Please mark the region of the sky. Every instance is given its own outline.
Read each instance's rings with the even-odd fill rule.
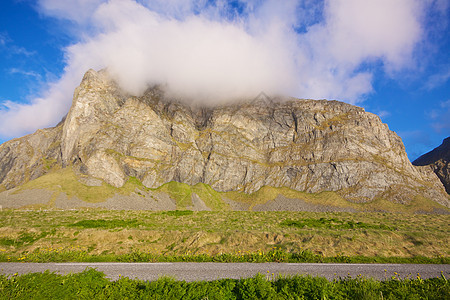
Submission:
[[[67,113],[72,102],[73,92],[88,69],[106,69],[126,92],[140,96],[150,85],[164,85],[169,95],[213,105],[255,97],[262,91],[270,95],[284,95],[298,98],[338,100],[359,106],[376,115],[403,139],[410,161],[440,145],[443,139],[450,136],[450,0],[235,0],[231,1],[213,0],[2,0],[0,4],[0,143],[34,132],[38,129],[55,126]]]

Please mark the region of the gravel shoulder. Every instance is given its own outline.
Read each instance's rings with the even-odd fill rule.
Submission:
[[[271,279],[280,275],[302,275],[321,276],[331,280],[350,276],[353,278],[361,276],[384,280],[390,279],[394,276],[398,278],[416,278],[417,274],[423,279],[428,278],[439,277],[442,273],[447,279],[450,275],[450,265],[397,264],[327,264],[295,263],[0,263],[0,274],[24,274],[48,270],[62,274],[81,272],[87,268],[94,268],[105,273],[108,278],[116,280],[121,276],[132,279],[149,280],[153,281],[163,276],[169,276],[179,280],[191,281],[212,280],[227,278],[237,279],[251,277],[259,273]]]

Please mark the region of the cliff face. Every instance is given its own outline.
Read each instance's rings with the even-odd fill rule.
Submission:
[[[37,178],[45,174],[51,169],[61,164],[61,148],[62,124],[52,128],[39,130],[33,134],[21,138],[17,138],[0,145],[0,190],[10,189]]]
[[[413,165],[420,166],[429,166],[435,173],[439,178],[445,187],[446,191],[450,194],[450,137],[444,139],[440,146],[425,154],[420,157],[413,162]]]
[[[217,191],[239,191],[251,193],[264,186],[285,187],[307,192],[336,191],[347,200],[354,202],[365,202],[380,199],[406,204],[416,197],[425,197],[449,207],[449,200],[439,181],[432,172],[412,166],[407,157],[401,139],[374,115],[354,106],[336,101],[287,99],[274,101],[262,94],[254,100],[232,105],[212,108],[194,107],[166,98],[159,88],[150,89],[141,98],[124,95],[106,73],[91,70],[86,73],[81,84],[75,91],[72,106],[63,124],[4,144],[0,146],[0,183],[8,189],[46,173],[46,163],[51,162],[47,168],[72,166],[84,179],[99,179],[120,188],[130,176],[138,178],[146,187],[154,188],[172,180],[194,185],[200,182],[207,184]]]

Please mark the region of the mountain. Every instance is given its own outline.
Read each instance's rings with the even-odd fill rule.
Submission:
[[[0,145],[0,189],[6,190],[0,196],[0,204],[7,205],[19,200],[35,196],[38,190],[50,190],[57,193],[44,193],[45,203],[52,205],[63,196],[66,202],[76,199],[83,203],[105,201],[113,197],[126,206],[140,195],[145,199],[156,202],[169,199],[179,207],[228,207],[232,209],[279,209],[296,210],[304,204],[346,208],[356,210],[395,210],[402,207],[414,211],[447,209],[450,205],[449,198],[438,178],[427,168],[413,166],[408,159],[401,139],[375,116],[361,108],[340,102],[323,100],[273,99],[262,93],[254,99],[213,107],[191,104],[168,97],[159,87],[149,88],[142,97],[126,95],[106,72],[89,70],[74,93],[72,106],[66,118],[54,128],[39,130],[35,133]],[[92,199],[95,190],[99,198]],[[27,197],[16,195],[28,192]]]
[[[413,162],[413,165],[420,166],[430,166],[439,178],[445,187],[446,191],[450,194],[450,137],[445,138],[442,143],[442,144],[438,147],[427,153],[421,156]]]

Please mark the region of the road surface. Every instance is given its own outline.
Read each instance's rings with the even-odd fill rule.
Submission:
[[[115,280],[121,276],[133,279],[148,280],[153,281],[162,276],[169,276],[179,280],[191,281],[210,280],[225,278],[232,278],[236,279],[250,277],[260,273],[270,278],[280,275],[291,275],[298,274],[303,275],[322,276],[331,279],[348,276],[355,277],[359,275],[375,278],[380,280],[389,279],[393,276],[404,278],[408,276],[415,278],[419,272],[421,278],[440,277],[442,272],[446,278],[450,278],[450,265],[416,264],[327,264],[301,263],[180,263],[175,263],[0,263],[0,273],[5,274],[41,272],[48,270],[62,274],[81,272],[87,268],[94,268],[105,273],[107,278]]]

